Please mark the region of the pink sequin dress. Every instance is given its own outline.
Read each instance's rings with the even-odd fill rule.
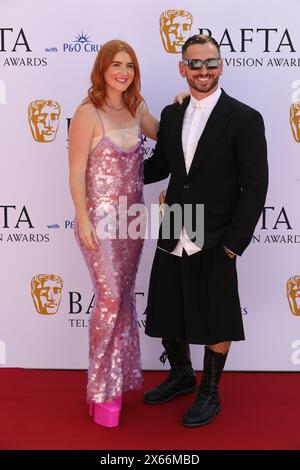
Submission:
[[[134,286],[143,244],[143,237],[135,239],[119,237],[119,230],[115,239],[99,239],[97,251],[87,249],[81,244],[78,234],[77,224],[75,224],[75,234],[90,272],[95,294],[94,307],[89,323],[89,362],[87,392],[87,400],[99,403],[108,401],[126,391],[142,387],[139,336],[136,314]],[[118,222],[122,216],[119,206],[119,196],[126,196],[128,208],[135,203],[144,205],[143,194],[143,161],[142,140],[139,125],[122,129],[114,129],[108,132],[103,113],[99,114],[103,130],[103,135],[89,155],[86,172],[86,182],[87,204],[90,219],[96,228],[102,213],[99,217],[99,209],[105,212],[108,206],[115,208]]]

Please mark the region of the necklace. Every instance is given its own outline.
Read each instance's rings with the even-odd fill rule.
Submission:
[[[124,106],[120,108],[116,108],[106,101],[106,105],[111,109],[115,111],[121,111],[125,109],[126,108],[125,104]]]

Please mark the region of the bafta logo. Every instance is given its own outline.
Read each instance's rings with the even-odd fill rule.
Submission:
[[[300,275],[296,275],[296,276],[290,278],[287,282],[287,296],[291,312],[292,313],[297,316],[300,316]]]
[[[300,143],[300,101],[293,103],[290,108],[290,123],[293,135],[296,142]]]
[[[28,119],[33,137],[35,141],[44,143],[48,142],[52,142],[55,140],[57,132],[59,125],[59,119],[61,111],[61,107],[56,101],[52,100],[35,100],[29,104],[28,111]]]
[[[161,14],[160,19],[160,32],[162,40],[165,50],[169,53],[181,53],[181,49],[186,40],[190,37],[193,20],[192,14],[187,11],[183,10],[166,10]]]
[[[63,285],[63,280],[60,276],[51,274],[40,274],[33,277],[31,281],[31,293],[34,303],[36,309],[39,314],[46,315],[52,315],[57,313],[61,300],[62,291]]]

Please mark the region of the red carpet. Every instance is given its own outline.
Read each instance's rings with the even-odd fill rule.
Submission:
[[[79,371],[28,370],[24,369],[0,369],[0,450],[55,449],[129,449],[153,449],[157,450],[170,449],[259,449],[300,449],[300,434],[299,430],[300,416],[300,373],[245,373],[227,372],[223,374],[221,386],[222,411],[211,424],[200,428],[184,428],[181,424],[181,417],[192,400],[192,395],[183,396],[163,405],[151,406],[142,403],[142,391],[126,393],[121,421],[119,428],[107,429],[97,426],[88,415],[88,411],[84,401],[86,372]],[[157,384],[165,375],[161,372],[144,372],[145,389]]]

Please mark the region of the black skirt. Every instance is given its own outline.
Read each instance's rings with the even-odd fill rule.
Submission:
[[[210,345],[225,341],[237,341],[245,339],[239,298],[236,265],[236,258],[232,259],[226,254],[222,245],[218,245],[212,248],[198,252],[190,256],[183,252],[183,257],[178,257],[158,248],[156,251],[151,273],[147,304],[146,333],[149,336],[171,339],[180,339],[192,344],[201,344]]]

